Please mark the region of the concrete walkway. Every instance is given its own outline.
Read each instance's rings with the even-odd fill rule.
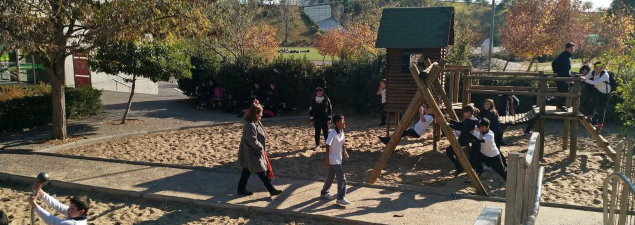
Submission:
[[[112,122],[116,122],[121,120],[127,105],[129,93],[119,92],[103,91],[101,98],[103,106],[101,114],[77,120],[69,120],[66,125],[69,138],[84,139],[145,131],[151,131],[177,127],[210,125],[229,122],[240,122],[241,119],[230,113],[225,113],[218,110],[200,110],[196,109],[194,101],[174,89],[179,86],[175,83],[159,82],[159,95],[141,94],[135,94],[128,118],[140,120],[139,122],[122,125],[113,125]],[[44,142],[50,139],[50,126],[44,126],[24,132],[17,132],[6,134],[0,134],[0,150],[36,150],[53,146]]]
[[[335,201],[326,201],[318,198],[322,183],[307,179],[296,179],[277,177],[272,183],[285,191],[279,196],[271,198],[255,175],[249,180],[248,189],[256,193],[252,196],[244,197],[235,195],[239,170],[199,169],[182,169],[167,167],[149,166],[52,156],[6,153],[0,154],[0,180],[10,180],[26,182],[33,182],[24,179],[35,177],[40,171],[47,171],[53,179],[52,185],[66,188],[105,192],[109,194],[148,198],[156,200],[206,203],[212,206],[218,205],[233,206],[237,209],[254,207],[285,215],[284,212],[299,212],[311,215],[323,215],[372,223],[391,224],[472,224],[486,206],[505,207],[502,202],[482,201],[439,195],[397,191],[386,188],[373,188],[349,184],[347,197],[353,204],[345,208],[335,205]],[[542,207],[536,224],[602,224],[602,213],[577,210],[546,207]],[[334,186],[331,191],[336,191]]]

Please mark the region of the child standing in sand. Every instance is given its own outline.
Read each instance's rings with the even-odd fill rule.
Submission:
[[[320,138],[320,132],[322,132],[326,140],[327,138],[328,126],[331,122],[332,116],[332,106],[330,100],[322,88],[318,87],[315,92],[315,95],[311,101],[309,111],[311,125],[313,125],[315,129],[315,145],[314,149],[316,150],[319,148]]]
[[[381,122],[378,126],[382,126],[386,125],[386,118],[387,116],[385,111],[386,97],[386,79],[382,79],[380,82],[380,84],[377,92],[376,95],[381,95]]]
[[[335,124],[335,128],[330,132],[326,142],[326,153],[325,164],[329,169],[323,188],[321,191],[321,198],[328,200],[332,200],[333,196],[329,194],[329,190],[333,182],[334,178],[337,178],[337,189],[338,191],[336,203],[342,205],[348,205],[351,203],[345,198],[346,192],[346,180],[344,176],[344,171],[342,165],[343,160],[347,160],[349,157],[345,147],[345,138],[343,129],[345,128],[345,119],[343,115],[336,115],[332,118]]]

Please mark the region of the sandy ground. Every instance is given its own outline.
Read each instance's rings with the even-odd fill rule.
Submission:
[[[242,124],[235,124],[208,128],[192,129],[181,131],[160,133],[124,139],[66,150],[60,153],[95,157],[212,167],[237,167],[236,159]],[[540,163],[546,167],[543,194],[543,201],[549,202],[601,207],[601,183],[612,171],[613,163],[580,126],[580,135],[578,141],[578,160],[569,164],[567,159],[569,151],[562,150],[562,121],[548,122],[548,130],[546,140],[545,161]],[[377,183],[388,186],[405,186],[423,191],[430,191],[447,194],[453,192],[473,194],[475,190],[466,181],[464,173],[458,179],[450,175],[454,168],[445,154],[445,148],[450,144],[443,138],[437,151],[433,150],[431,127],[422,139],[403,139],[391,157]],[[323,168],[324,156],[324,148],[313,151],[314,140],[313,129],[307,121],[264,122],[267,134],[267,150],[276,175],[322,179],[326,175]],[[378,141],[377,135],[385,135],[385,127],[376,127],[378,118],[356,117],[347,117],[346,135],[350,158],[344,165],[348,181],[363,182],[380,157],[385,145]],[[516,126],[507,128],[504,139],[508,145],[501,148],[505,155],[509,152],[526,150],[529,136],[523,136],[522,131],[526,126]],[[482,178],[483,183],[491,196],[505,197],[505,182],[491,169]],[[615,143],[617,131],[606,127],[604,135],[611,143]]]
[[[208,208],[192,207],[188,205],[175,203],[166,203],[136,199],[117,197],[94,193],[87,193],[93,202],[89,214],[89,225],[127,225],[131,224],[148,225],[167,225],[186,224],[190,225],[199,224],[284,224],[292,225],[309,224],[324,224],[324,222],[271,215],[238,213],[234,211],[215,211]],[[10,183],[2,183],[0,187],[0,208],[8,214],[12,225],[30,224],[30,209],[26,199],[28,198],[30,185]],[[63,203],[68,204],[69,200],[74,193],[65,190],[48,187],[43,188]],[[59,214],[55,214],[59,219],[64,217]],[[44,206],[50,212],[54,211]]]

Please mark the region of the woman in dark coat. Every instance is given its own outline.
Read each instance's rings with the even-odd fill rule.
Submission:
[[[330,100],[322,88],[318,87],[315,92],[315,96],[311,100],[309,111],[311,124],[315,127],[315,149],[319,148],[320,138],[320,131],[322,131],[325,140],[325,142],[328,136],[328,126],[331,122],[332,116],[332,108]]]
[[[244,121],[243,132],[240,143],[238,155],[238,162],[243,169],[241,175],[238,186],[238,195],[252,195],[253,193],[246,190],[247,181],[251,173],[256,173],[267,189],[272,197],[279,194],[283,191],[275,189],[270,180],[274,178],[272,169],[266,151],[266,135],[261,122],[263,108],[256,99],[248,110],[244,117]]]

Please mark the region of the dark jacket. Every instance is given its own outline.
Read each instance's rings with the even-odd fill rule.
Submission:
[[[503,131],[499,120],[499,116],[492,111],[491,110],[487,111],[483,110],[480,113],[480,117],[483,118],[487,118],[490,122],[490,130],[496,134],[501,134]]]
[[[313,121],[315,120],[320,121],[324,121],[331,120],[332,118],[332,105],[330,104],[330,100],[325,96],[323,101],[319,104],[316,100],[316,97],[313,97],[313,98],[310,105],[309,112],[310,120]]]
[[[519,106],[519,99],[514,95],[513,94],[510,98],[509,95],[500,95],[497,100],[496,103],[496,110],[498,111],[499,115],[500,116],[504,116],[511,115],[510,102],[511,101],[513,101],[513,106],[515,107]]]
[[[450,127],[461,132],[458,140],[461,146],[465,146],[469,145],[470,142],[474,141],[478,141],[478,137],[477,139],[472,133],[476,128],[477,125],[479,121],[479,119],[473,116],[474,117],[464,119],[460,122],[454,121],[455,120],[450,120]]]
[[[572,65],[571,58],[572,54],[565,50],[552,62],[552,68],[554,72],[555,73],[559,76],[570,76],[571,74],[571,63]]]
[[[267,98],[267,93],[261,88],[258,89],[254,88],[253,88],[251,92],[251,99],[258,99],[258,101],[262,104],[264,104]]]
[[[254,173],[263,172],[267,170],[266,160],[264,154],[266,146],[265,142],[266,138],[265,132],[261,123],[250,122],[246,122],[243,127],[243,132],[240,143],[238,155],[238,162],[242,168],[247,168],[250,172]]]

